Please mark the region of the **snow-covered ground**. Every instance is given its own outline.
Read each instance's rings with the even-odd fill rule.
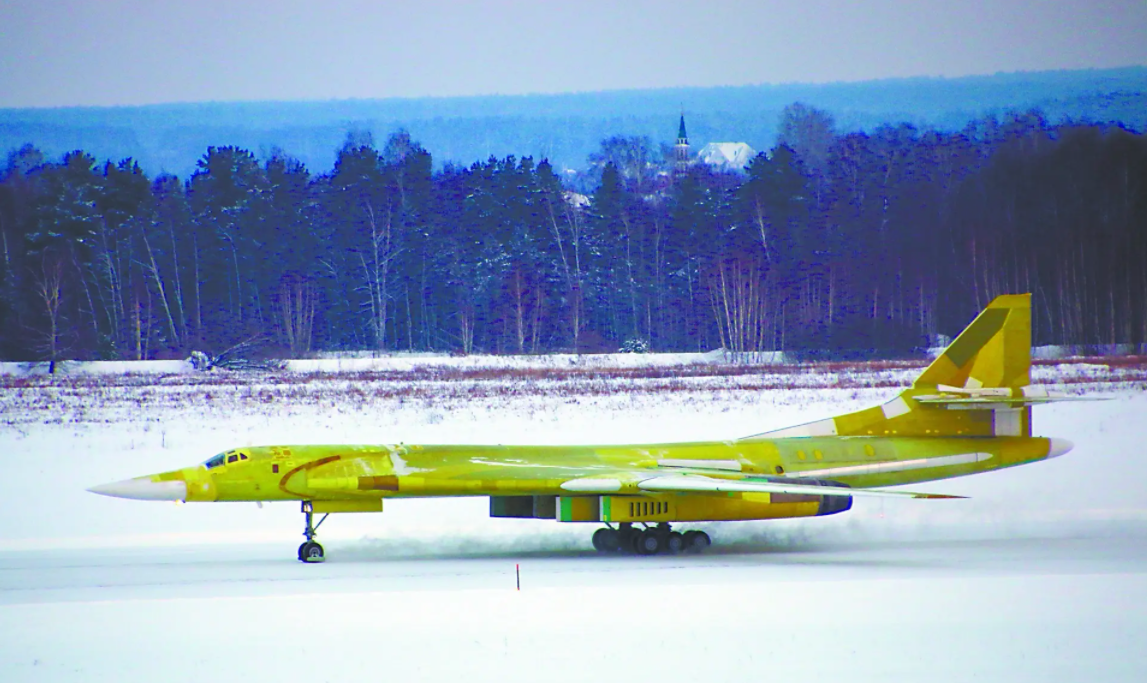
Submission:
[[[853,369],[830,366],[711,374],[689,363],[659,363],[670,372],[549,372],[566,366],[551,359],[492,375],[470,359],[440,360],[441,373],[399,368],[361,373],[179,374],[34,377],[11,375],[0,386],[0,496],[7,514],[0,541],[0,681],[252,681],[304,677],[310,680],[568,680],[641,676],[669,680],[726,680],[767,677],[866,680],[1143,680],[1147,666],[1147,403],[1141,369],[1095,363],[1036,367],[1035,380],[1112,399],[1036,408],[1036,432],[1074,440],[1075,451],[1049,462],[916,488],[973,496],[957,501],[856,501],[853,511],[824,519],[709,525],[717,547],[703,557],[598,557],[588,547],[592,526],[488,518],[485,499],[391,501],[382,515],[333,515],[319,532],[330,558],[324,565],[302,565],[293,558],[303,520],[292,504],[177,505],[109,499],[84,492],[92,484],[187,465],[236,445],[337,442],[640,442],[731,437],[823,417],[885,400],[919,370],[909,367]],[[522,567],[522,591],[514,590],[515,565]]]

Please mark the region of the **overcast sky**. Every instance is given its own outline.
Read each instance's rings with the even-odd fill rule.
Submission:
[[[1147,65],[1147,0],[596,0],[465,2],[458,0],[183,0],[0,0],[0,107],[141,104],[162,102],[401,97],[572,92],[610,89],[842,81],[908,76],[957,76],[1008,71]]]

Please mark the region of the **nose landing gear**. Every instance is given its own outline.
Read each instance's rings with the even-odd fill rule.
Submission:
[[[304,534],[306,541],[298,548],[298,560],[307,563],[320,563],[325,561],[324,551],[321,545],[314,540],[318,528],[325,520],[329,514],[324,514],[317,524],[313,524],[313,505],[311,501],[302,501],[301,510],[305,516],[305,525]]]
[[[634,528],[632,523],[624,522],[619,524],[617,529],[610,527],[595,530],[592,539],[594,548],[599,552],[615,552],[624,551],[644,555],[653,555],[661,553],[676,554],[684,552],[700,552],[711,545],[710,537],[704,531],[692,530],[683,534],[672,530],[670,524],[664,523],[642,529]]]

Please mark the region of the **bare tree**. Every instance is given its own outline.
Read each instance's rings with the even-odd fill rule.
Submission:
[[[507,286],[508,293],[511,303],[517,353],[526,353],[528,339],[530,353],[535,352],[538,340],[542,305],[542,293],[540,284],[521,263],[514,263],[511,269]]]
[[[40,274],[35,277],[35,290],[44,311],[47,327],[42,333],[39,346],[42,354],[49,362],[49,372],[54,373],[56,364],[61,352],[60,308],[63,296],[63,265],[62,260],[46,252],[42,257]]]
[[[394,217],[392,207],[387,203],[384,215],[378,215],[372,202],[366,201],[363,207],[369,226],[369,242],[366,250],[359,251],[360,264],[362,269],[364,283],[362,287],[368,294],[368,301],[366,305],[370,312],[370,325],[377,349],[386,350],[386,332],[388,320],[388,306],[391,295],[389,288],[391,267],[399,254],[395,240],[393,221]]]
[[[643,136],[614,136],[602,141],[600,151],[590,155],[588,160],[598,173],[602,172],[606,166],[612,164],[638,195],[644,195],[652,186],[652,181],[658,170],[656,161],[657,157],[653,150],[650,138]]]
[[[147,254],[148,261],[142,264],[143,269],[151,275],[163,308],[171,337],[171,343],[177,347],[181,344],[180,335],[168,300],[169,296],[160,269],[149,241],[145,233],[143,240]]]
[[[777,144],[787,146],[794,150],[805,166],[817,176],[823,176],[827,169],[830,151],[835,140],[835,121],[828,112],[797,102],[785,107],[780,117],[777,135]]]
[[[707,292],[723,349],[733,353],[758,352],[771,349],[773,337],[770,326],[769,287],[767,275],[756,258],[741,255],[718,258],[705,274]]]
[[[547,216],[559,257],[560,268],[567,287],[572,343],[574,353],[578,353],[582,314],[584,274],[583,259],[583,236],[585,220],[581,210],[571,204],[560,190],[546,193],[546,206]]]
[[[310,281],[300,276],[289,276],[284,278],[280,286],[278,301],[278,306],[282,324],[281,333],[284,341],[294,355],[308,352],[311,347],[313,324],[316,307],[316,294]]]

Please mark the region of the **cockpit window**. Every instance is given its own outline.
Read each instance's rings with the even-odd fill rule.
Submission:
[[[203,463],[205,468],[208,469],[219,467],[225,464],[235,463],[239,461],[244,461],[248,460],[248,456],[244,453],[235,451],[227,451],[211,458]]]

